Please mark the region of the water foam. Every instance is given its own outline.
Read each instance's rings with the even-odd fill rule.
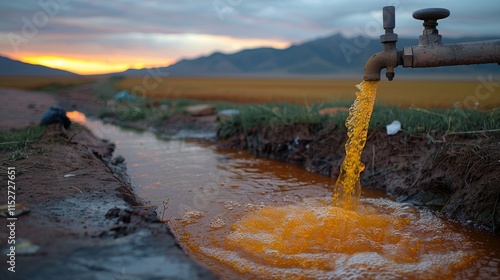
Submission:
[[[200,251],[206,255],[230,266],[240,273],[247,273],[269,279],[327,279],[332,278],[353,279],[368,278],[379,279],[412,278],[425,279],[437,277],[453,277],[455,272],[470,265],[477,257],[474,253],[472,243],[459,233],[447,229],[447,225],[428,211],[416,209],[411,205],[397,203],[382,199],[363,199],[358,213],[331,206],[331,202],[324,199],[309,199],[300,204],[287,206],[275,207],[269,206],[248,214],[233,226],[223,245],[219,247],[201,247]]]

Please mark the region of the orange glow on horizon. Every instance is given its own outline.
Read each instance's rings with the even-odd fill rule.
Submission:
[[[104,74],[124,71],[131,68],[141,69],[139,68],[151,67],[147,65],[153,65],[158,63],[158,61],[164,60],[166,65],[161,65],[161,67],[167,66],[173,63],[173,60],[160,59],[156,59],[153,61],[148,61],[133,63],[132,61],[138,61],[139,59],[135,57],[133,58],[120,58],[112,62],[106,61],[90,60],[86,58],[73,58],[54,56],[49,55],[45,56],[23,56],[17,59],[27,63],[35,64],[72,72],[77,74],[86,75]],[[131,61],[127,63],[122,61]]]
[[[183,59],[193,59],[202,56],[209,55],[216,51],[228,54],[235,53],[245,49],[250,49],[265,46],[281,49],[289,47],[289,42],[278,40],[273,40],[254,38],[235,38],[227,36],[203,34],[154,34],[150,36],[157,42],[161,42],[165,41],[165,48],[157,47],[154,49],[127,49],[107,50],[93,54],[86,53],[85,48],[78,46],[71,47],[67,46],[63,47],[59,45],[54,46],[55,52],[34,52],[22,53],[11,56],[13,58],[27,63],[36,64],[58,69],[64,70],[83,75],[91,75],[121,72],[130,69],[135,69],[161,67],[165,67]],[[162,57],[164,53],[169,53],[171,57]]]

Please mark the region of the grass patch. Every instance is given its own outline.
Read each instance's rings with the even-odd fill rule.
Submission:
[[[251,128],[268,125],[316,124],[325,125],[344,122],[348,114],[341,112],[333,116],[322,115],[318,112],[324,108],[329,107],[328,104],[316,104],[309,106],[302,106],[297,104],[279,103],[270,103],[272,104],[254,105],[241,106],[240,110],[240,114],[221,122],[219,133],[220,138],[226,138],[241,133],[246,133]],[[345,103],[339,103],[334,107],[345,107]]]
[[[134,121],[150,119],[156,112],[148,108],[133,104],[121,104],[115,106],[104,109],[100,112],[99,117],[104,118],[108,117],[115,118],[121,121]]]
[[[32,151],[30,147],[32,144],[40,140],[45,130],[45,127],[31,127],[26,129],[3,132],[0,136],[0,152],[5,152],[9,154],[3,161],[14,161],[22,159],[27,157]]]
[[[167,105],[169,107],[170,115],[174,115],[180,113],[182,113],[184,108],[188,106],[203,104],[209,104],[215,107],[216,111],[220,111],[226,109],[239,109],[245,106],[231,103],[227,102],[205,102],[196,100],[188,99],[167,99],[161,101],[161,104]]]
[[[174,115],[182,113],[185,107],[193,105],[204,104],[208,104],[213,105],[216,109],[218,111],[226,109],[237,109],[242,106],[223,102],[203,102],[195,100],[183,99],[166,99],[155,101],[146,98],[142,98],[135,102],[118,102],[102,110],[99,115],[100,118],[110,117],[118,119],[120,121],[138,121],[143,120],[152,123],[157,123]]]
[[[402,109],[397,107],[381,105],[376,105],[370,123],[370,129],[383,129],[394,120],[399,120],[402,124],[403,131],[410,135],[433,132],[440,132],[452,134],[491,132],[500,132],[500,108],[487,111],[465,110],[457,107],[450,109],[428,109],[418,108]],[[332,116],[319,114],[319,110],[330,107],[350,107],[344,102],[342,103],[327,103],[308,106],[303,106],[283,103],[279,104],[252,105],[242,107],[240,114],[231,119],[222,122],[219,133],[220,137],[225,138],[241,133],[245,133],[248,129],[264,125],[316,124],[315,128],[319,130],[325,127],[334,124],[345,130],[345,121],[347,117],[347,112],[341,112]]]
[[[427,133],[434,131],[453,134],[473,132],[486,131],[494,132],[500,130],[500,109],[496,108],[488,111],[467,110],[457,107],[449,109],[429,109],[419,108],[401,109],[396,107],[380,106],[375,106],[370,125],[371,128],[383,128],[394,120],[399,120],[402,124],[402,128],[405,133],[412,135],[424,132]]]

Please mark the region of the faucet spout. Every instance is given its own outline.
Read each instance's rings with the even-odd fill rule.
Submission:
[[[394,68],[401,64],[402,58],[402,52],[398,52],[394,44],[394,48],[389,46],[382,51],[379,52],[370,57],[365,65],[363,79],[366,81],[380,81],[381,73],[382,69],[386,68],[386,77],[391,81],[394,77]]]

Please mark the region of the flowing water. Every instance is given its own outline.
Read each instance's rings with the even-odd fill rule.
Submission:
[[[296,166],[266,159],[257,159],[244,152],[218,151],[212,144],[198,141],[163,140],[151,133],[123,129],[96,121],[88,121],[87,125],[99,137],[109,139],[117,144],[116,154],[124,155],[136,194],[157,207],[159,215],[168,220],[173,232],[188,253],[224,279],[406,279],[494,279],[500,276],[500,238],[486,233],[476,232],[442,220],[432,212],[392,201],[379,192],[363,189],[357,212],[332,206],[333,180],[328,177],[310,173]]]
[[[333,205],[348,210],[356,211],[358,209],[359,201],[361,195],[360,174],[364,169],[364,165],[361,161],[361,154],[365,145],[370,119],[372,114],[375,101],[378,82],[368,81],[363,81],[357,88],[356,99],[349,111],[349,115],[346,121],[348,139],[345,145],[346,155],[341,167],[338,179],[335,184],[333,199]]]

